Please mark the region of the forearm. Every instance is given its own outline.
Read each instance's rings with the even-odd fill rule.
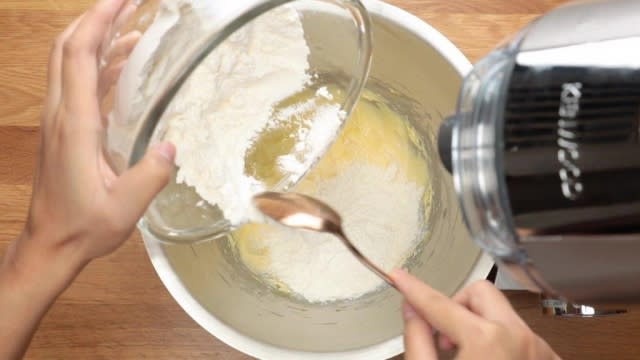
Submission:
[[[13,242],[10,246],[0,265],[0,359],[19,359],[24,355],[29,343],[41,320],[55,300],[68,286],[81,268],[80,264],[68,258],[60,257],[61,254],[49,254],[45,251],[39,251],[30,248],[33,243],[24,233],[20,238]]]
[[[5,359],[20,359],[26,350],[31,339],[37,328],[40,321],[54,300],[56,296],[51,296],[43,298],[31,297],[21,289],[19,283],[3,273],[0,273],[0,358]]]

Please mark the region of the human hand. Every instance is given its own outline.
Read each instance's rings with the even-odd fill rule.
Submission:
[[[505,360],[512,359],[553,360],[560,359],[543,339],[536,335],[516,313],[505,296],[488,281],[479,281],[461,290],[451,299],[436,291],[403,270],[395,270],[390,274],[398,289],[404,295],[403,314],[405,322],[404,336],[406,359],[437,359],[437,348],[446,351],[457,348],[456,360],[475,359],[492,359]],[[434,329],[439,334],[434,338]]]
[[[106,74],[115,82],[125,63],[119,62],[115,68],[99,70],[99,63],[103,51],[113,52],[115,57],[131,51],[140,34],[125,34],[109,49],[102,44],[109,38],[113,27],[119,20],[118,15],[133,13],[131,6],[126,0],[100,0],[92,8],[73,23],[57,38],[50,57],[48,90],[41,121],[41,139],[38,165],[36,169],[30,210],[23,234],[10,248],[7,258],[21,272],[33,272],[45,265],[48,273],[59,271],[62,275],[72,276],[91,260],[111,253],[128,238],[150,202],[167,183],[173,168],[175,149],[171,144],[164,143],[155,147],[134,167],[118,177],[107,164],[103,150],[103,144],[106,128],[101,118],[99,99],[103,90],[97,87],[105,82],[100,77]]]
[[[30,209],[24,230],[18,239],[11,243],[0,266],[0,359],[17,359],[22,356],[39,322],[55,299],[71,282],[83,267],[93,259],[109,254],[119,247],[131,234],[138,219],[142,216],[152,199],[167,184],[173,169],[175,150],[173,145],[165,143],[153,147],[137,165],[119,176],[114,173],[105,160],[103,143],[106,129],[101,117],[99,100],[117,79],[125,64],[123,60],[134,47],[140,37],[139,33],[128,33],[111,42],[112,35],[126,16],[135,10],[133,3],[123,0],[99,0],[92,8],[73,23],[57,38],[50,57],[48,87],[41,123],[41,137],[38,164],[36,168]],[[100,60],[104,58],[117,59],[112,66],[99,70]]]

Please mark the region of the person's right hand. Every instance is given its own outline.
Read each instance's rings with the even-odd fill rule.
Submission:
[[[405,358],[409,360],[418,359],[430,360],[438,358],[436,346],[445,351],[457,348],[456,360],[481,359],[555,360],[560,358],[543,339],[536,335],[516,313],[505,296],[488,281],[477,282],[463,289],[451,299],[431,288],[403,270],[395,270],[390,274],[398,289],[404,296],[403,313],[405,324]],[[434,338],[434,329],[439,335]]]

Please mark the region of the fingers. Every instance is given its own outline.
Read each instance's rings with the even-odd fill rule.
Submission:
[[[99,0],[93,8],[87,12],[73,33],[63,45],[63,55],[62,74],[64,103],[69,113],[75,115],[73,118],[83,121],[89,118],[95,119],[93,126],[99,126],[99,107],[97,99],[98,65],[98,51],[108,29],[126,0]]]
[[[106,55],[106,62],[108,63],[119,60],[123,60],[120,58],[127,58],[136,46],[142,35],[139,31],[133,31],[120,37],[114,41]]]
[[[114,21],[110,32],[107,34],[108,38],[107,40],[117,38],[121,32],[127,32],[132,29],[123,28],[135,13],[139,7],[136,4],[137,1],[129,1],[121,10]]]
[[[460,305],[423,283],[418,279],[409,274],[403,270],[394,270],[390,274],[398,289],[404,296],[406,300],[415,310],[417,314],[438,330],[448,336],[455,342],[460,344],[467,330],[471,329],[472,331],[480,326],[481,319]]]
[[[70,39],[71,46],[67,49],[72,52],[76,49],[78,53],[83,53],[95,56],[103,43],[105,34],[108,34],[113,23],[126,1],[127,0],[99,0],[87,13]]]
[[[427,322],[418,316],[413,308],[405,300],[403,303],[403,316],[405,324],[404,335],[405,359],[410,360],[437,360],[437,354],[432,333],[432,329],[427,323]]]
[[[62,69],[63,47],[67,40],[74,32],[82,20],[84,16],[84,14],[74,20],[56,39],[52,47],[49,61],[48,74],[48,92],[45,104],[43,121],[47,122],[53,120],[54,117],[52,112],[59,107],[62,89]]]
[[[519,323],[524,324],[523,320],[516,314],[507,298],[491,283],[487,281],[478,281],[463,289],[453,296],[452,300],[460,304],[481,317],[491,321],[499,322],[505,325],[511,325],[515,323]]]
[[[455,348],[455,344],[445,335],[440,334],[437,341],[438,342],[438,346],[441,351],[450,351],[454,349]]]
[[[129,56],[139,41],[142,35],[139,31],[133,31],[115,40],[112,45],[108,50],[105,62],[107,66],[100,69],[98,85],[98,98],[102,99],[117,82],[127,61]]]
[[[112,188],[112,192],[111,196],[112,204],[117,211],[122,212],[121,216],[128,221],[134,223],[142,216],[153,199],[167,184],[174,169],[175,147],[169,143],[161,143],[151,148],[147,153],[135,166],[128,170],[116,180]]]
[[[112,88],[117,82],[127,62],[126,60],[120,62],[112,64],[108,67],[104,69],[100,72],[98,93],[99,99],[103,99],[104,97]]]

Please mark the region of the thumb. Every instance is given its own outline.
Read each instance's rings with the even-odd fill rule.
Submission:
[[[168,183],[174,169],[174,163],[176,151],[175,146],[169,142],[164,142],[151,147],[143,158],[133,167],[129,169],[120,176],[114,185],[112,193],[112,199],[120,212],[124,212],[124,219],[129,219],[134,222],[138,220],[144,213],[152,200]]]

